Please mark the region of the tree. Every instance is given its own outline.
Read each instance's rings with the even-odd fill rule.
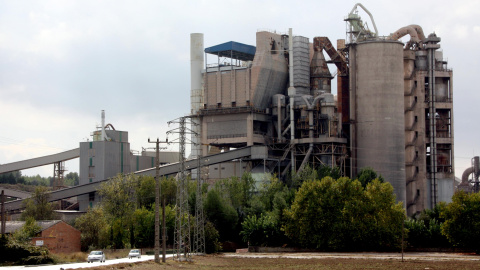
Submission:
[[[381,183],[377,179],[367,185],[365,190],[358,181],[343,177],[336,180],[326,176],[323,180],[305,181],[295,195],[295,199],[290,208],[285,211],[286,222],[284,228],[286,235],[304,247],[328,250],[360,250],[393,248],[399,245],[400,241],[404,211],[401,203],[395,204],[395,198],[393,194],[393,187],[388,183]]]
[[[323,179],[323,178],[328,176],[334,178],[332,179],[337,179],[341,177],[341,172],[340,167],[333,167],[333,168],[327,165],[323,165],[319,167],[317,172],[318,174],[318,179]]]
[[[219,241],[219,233],[211,222],[207,221],[205,225],[205,245],[206,253],[208,254],[215,253],[221,250],[223,248],[222,247]]]
[[[0,183],[9,184],[23,184],[25,181],[24,177],[22,176],[21,171],[14,171],[12,172],[0,174]]]
[[[286,243],[287,239],[281,229],[277,216],[272,212],[268,212],[264,214],[262,213],[258,218],[254,215],[252,216],[248,216],[242,223],[242,230],[240,234],[242,235],[244,241],[249,243],[249,245],[256,246],[279,246]]]
[[[0,241],[0,263],[8,262],[8,265],[14,264],[15,265],[53,264],[54,258],[49,254],[49,250],[45,247],[35,246],[31,244],[31,238],[35,236],[40,232],[41,228],[32,217],[28,217],[24,225],[19,229],[13,233],[12,237],[6,238],[3,234]]]
[[[89,208],[86,213],[79,217],[75,221],[75,227],[81,231],[81,244],[82,250],[87,250],[93,248],[104,248],[107,244],[108,234],[107,227],[107,223],[105,218],[104,213],[102,208],[97,206],[93,208]]]
[[[149,209],[142,207],[143,208],[136,209],[133,215],[133,222],[134,244],[133,246],[141,248],[146,247],[154,247],[155,231],[155,214],[154,209]],[[174,209],[170,206],[166,206],[165,210],[166,216],[166,222],[167,232],[169,235],[168,240],[173,239],[173,234],[175,223],[175,213]],[[162,216],[162,209],[160,209],[160,216]],[[160,224],[160,231],[162,231],[162,224]]]
[[[150,176],[140,176],[138,180],[138,186],[137,186],[135,191],[137,200],[137,207],[140,208],[144,207],[150,209],[148,208],[153,208],[153,207],[155,203],[155,181],[154,177]]]
[[[66,175],[65,175],[64,179],[65,185],[70,186],[75,186],[79,184],[79,176],[77,172],[71,172]]]
[[[365,216],[367,222],[373,221],[373,223],[367,225],[370,229],[368,232],[365,244],[365,249],[373,249],[377,247],[382,247],[388,249],[394,249],[398,248],[401,242],[402,228],[402,223],[405,218],[405,213],[402,202],[396,203],[393,187],[391,184],[380,179],[376,179],[367,184],[365,191],[368,205],[368,211]]]
[[[235,231],[238,220],[238,214],[229,202],[221,196],[219,190],[213,189],[207,193],[207,197],[205,202],[204,209],[208,220],[214,224],[215,228],[219,231],[220,237],[219,237],[222,241],[231,240],[234,235],[231,231]]]
[[[408,231],[408,244],[413,247],[449,247],[451,246],[446,236],[442,234],[441,229],[441,225],[445,220],[439,216],[444,210],[447,205],[443,202],[438,204],[432,209],[425,209],[420,213],[413,216],[405,221],[405,227]]]
[[[40,232],[41,228],[36,222],[34,218],[30,216],[26,218],[25,223],[22,227],[13,233],[13,238],[17,241],[24,244],[29,243],[32,237],[33,237],[38,233]]]
[[[106,215],[110,228],[110,238],[115,249],[116,248],[123,248],[125,244],[128,240],[128,236],[131,228],[133,212],[134,212],[136,204],[135,193],[135,187],[137,186],[138,180],[136,176],[131,174],[129,175],[118,175],[110,180],[101,184],[98,192],[102,199],[101,204]]]
[[[36,220],[51,220],[55,218],[55,214],[52,203],[49,202],[49,198],[48,189],[43,186],[38,186],[35,190],[33,197],[24,200],[23,205],[25,208],[24,212],[22,212],[21,219],[25,221],[28,217],[32,217]]]
[[[480,228],[480,193],[467,193],[460,191],[455,193],[452,198],[452,202],[446,206],[440,216],[441,218],[445,218],[445,222],[441,225],[441,231],[454,246],[473,249],[478,253],[480,253],[480,231],[477,229]]]
[[[366,187],[368,183],[372,182],[374,179],[378,179],[382,184],[384,182],[384,178],[380,175],[379,174],[377,178],[377,174],[372,168],[368,167],[365,167],[361,169],[357,176],[358,182],[359,180],[363,187]]]

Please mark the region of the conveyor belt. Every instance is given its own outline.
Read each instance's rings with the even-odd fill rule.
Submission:
[[[78,158],[80,154],[80,149],[76,148],[71,150],[51,155],[30,159],[11,163],[0,165],[0,174],[5,173],[22,170],[52,164],[63,161],[72,160],[70,159]]]
[[[206,166],[242,158],[260,159],[264,159],[268,158],[268,150],[266,146],[250,146],[229,151],[200,158],[200,166]],[[74,187],[62,189],[50,192],[50,202],[90,193],[95,192],[102,183],[110,179],[106,179]],[[160,176],[175,174],[180,170],[180,163],[173,163],[171,164],[160,166]],[[5,203],[5,207],[6,211],[14,211],[22,208],[23,199]],[[188,170],[195,169],[198,165],[198,159],[193,159],[185,162],[185,168]],[[154,168],[144,170],[135,172],[134,174],[141,175],[146,175],[155,176],[155,168]]]

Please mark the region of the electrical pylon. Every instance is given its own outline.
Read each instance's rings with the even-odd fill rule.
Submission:
[[[168,131],[167,135],[174,133],[178,133],[179,135],[178,141],[179,145],[179,161],[180,169],[177,178],[176,210],[174,238],[174,249],[175,251],[174,258],[178,260],[191,260],[192,250],[192,245],[190,231],[190,220],[188,200],[188,185],[187,174],[185,164],[185,148],[187,140],[186,138],[186,134],[193,134],[192,130],[186,127],[188,117],[182,117],[168,122],[169,125],[173,123],[178,124],[178,128]],[[177,141],[175,140],[171,140],[170,143]]]

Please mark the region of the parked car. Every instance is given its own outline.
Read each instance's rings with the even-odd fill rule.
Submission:
[[[128,255],[129,260],[130,259],[136,257],[141,258],[141,253],[139,249],[131,249]]]
[[[91,251],[91,252],[88,256],[87,261],[88,263],[96,261],[103,262],[105,262],[105,255],[103,251]]]

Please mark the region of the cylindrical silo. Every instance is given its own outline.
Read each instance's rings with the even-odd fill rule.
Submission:
[[[369,41],[356,44],[351,49],[350,57],[355,57],[354,61],[355,65],[353,69],[355,81],[354,97],[355,101],[355,116],[356,162],[357,174],[363,167],[371,167],[393,186],[397,201],[405,202],[406,196],[405,163],[405,135],[404,112],[404,78],[403,55],[403,44],[396,41]]]

